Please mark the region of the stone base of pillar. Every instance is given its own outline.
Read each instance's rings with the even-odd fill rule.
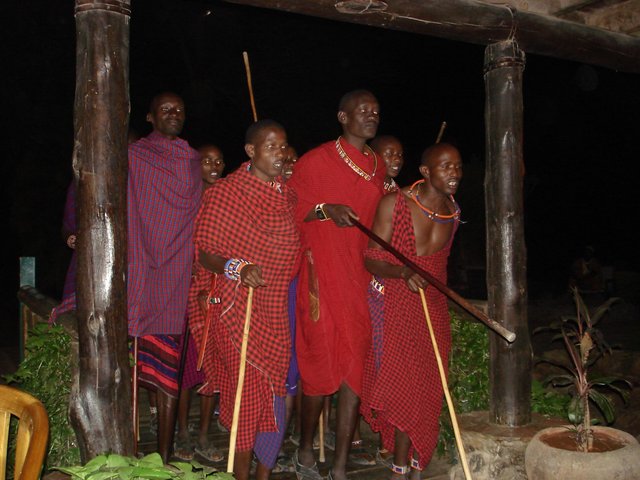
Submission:
[[[532,422],[526,426],[518,427],[511,427],[501,426],[490,423],[488,410],[458,415],[458,421],[470,471],[473,480],[527,480],[525,469],[524,454],[528,443],[537,432],[544,428],[566,424],[566,420],[558,419],[550,419],[538,414],[532,414]],[[449,474],[450,480],[465,480],[465,476],[461,465],[459,463],[451,468]]]

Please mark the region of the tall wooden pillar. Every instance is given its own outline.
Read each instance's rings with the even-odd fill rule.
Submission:
[[[74,111],[75,144],[73,155],[73,166],[78,186],[77,208],[78,234],[77,312],[79,341],[79,374],[72,392],[71,407],[71,420],[78,438],[81,456],[84,461],[104,452],[132,455],[134,450],[131,414],[131,379],[127,344],[128,336],[126,293],[127,245],[126,189],[127,185],[127,142],[129,118],[129,36],[130,0],[75,0],[75,11],[77,41],[76,64],[76,89]]]
[[[490,417],[497,425],[514,426],[526,425],[531,419],[531,384],[532,352],[528,330],[527,313],[526,250],[524,238],[523,197],[523,115],[522,80],[525,61],[525,55],[512,40],[486,46],[484,68],[486,98],[485,109],[486,149],[485,196],[486,207],[488,308],[490,317],[499,321],[508,329],[516,333],[517,337],[514,343],[510,344],[495,334],[490,333]]]

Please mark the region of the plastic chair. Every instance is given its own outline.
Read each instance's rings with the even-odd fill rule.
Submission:
[[[44,405],[37,399],[31,395],[16,388],[0,384],[0,442],[0,479],[4,480],[6,476],[7,460],[11,416],[18,417],[18,428],[16,440],[14,480],[39,480],[44,460],[49,432],[49,419]]]

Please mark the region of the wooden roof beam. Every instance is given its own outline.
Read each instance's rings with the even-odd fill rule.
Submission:
[[[470,43],[486,45],[505,40],[513,36],[525,52],[580,62],[632,73],[640,73],[640,39],[628,35],[610,32],[544,15],[520,11],[509,6],[498,6],[471,0],[387,0],[385,11],[368,12],[349,14],[336,11],[334,0],[226,0],[227,2],[277,10],[346,22],[410,32]]]

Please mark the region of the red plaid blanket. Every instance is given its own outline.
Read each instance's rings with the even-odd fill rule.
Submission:
[[[283,184],[282,193],[250,174],[246,163],[205,191],[202,204],[196,223],[195,243],[197,249],[226,258],[242,258],[260,266],[267,286],[255,289],[254,293],[247,356],[247,370],[254,370],[246,377],[260,380],[245,382],[243,399],[255,399],[257,390],[280,396],[285,396],[285,384],[291,348],[287,309],[288,286],[294,275],[300,248],[298,232],[293,219],[294,200]],[[208,314],[213,315],[211,337],[228,340],[228,345],[219,346],[205,356],[205,371],[209,388],[213,391],[220,378],[225,378],[226,388],[220,388],[221,405],[232,405],[235,394],[248,291],[240,282],[230,280],[218,274],[215,295],[221,299],[219,316],[215,316],[216,309],[209,309]],[[273,401],[268,402],[271,414],[264,414],[264,401],[252,401],[242,404],[240,425],[246,425],[250,418],[261,418],[265,420],[259,427],[260,431],[274,430]],[[204,315],[190,315],[190,325],[198,347],[202,340]],[[238,449],[248,441],[239,428]],[[223,377],[217,371],[218,367],[224,369]],[[224,417],[232,412],[220,412]]]
[[[361,408],[361,412],[374,431],[380,431],[384,447],[393,451],[396,427],[408,434],[412,443],[411,456],[414,448],[418,453],[421,466],[428,465],[437,443],[438,433],[438,420],[442,406],[443,390],[420,296],[409,291],[404,281],[399,279],[384,279],[384,296],[383,345],[378,370],[375,361],[375,352],[371,349],[366,363]],[[446,268],[453,235],[445,248],[429,256],[416,256],[414,231],[409,210],[403,192],[398,192],[393,217],[393,233],[391,244],[404,255],[442,282],[446,283]],[[451,342],[450,321],[446,297],[430,285],[425,291],[430,316],[440,354],[446,369]],[[366,257],[394,264],[401,263],[389,253],[378,249],[368,249],[364,252]]]

